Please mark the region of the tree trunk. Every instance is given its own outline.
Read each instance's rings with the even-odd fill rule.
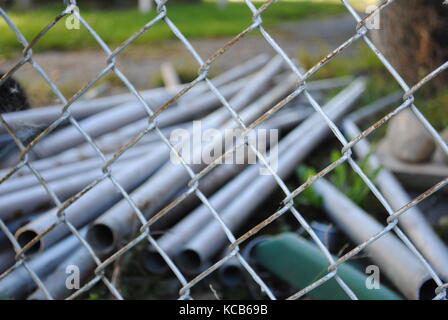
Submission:
[[[448,5],[444,5],[442,0],[397,0],[381,11],[380,20],[380,28],[375,35],[375,39],[386,56],[392,64],[410,85],[415,83],[427,74],[448,60]],[[448,72],[443,72],[439,76],[428,84],[430,86],[440,86],[447,83],[448,77]]]

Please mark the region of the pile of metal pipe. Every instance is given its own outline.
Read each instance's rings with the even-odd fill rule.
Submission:
[[[136,206],[148,216],[154,213],[179,191],[181,187],[186,185],[190,177],[182,164],[176,164],[172,162],[168,162],[162,167],[156,173],[136,190],[130,194]],[[88,233],[88,237],[93,247],[100,252],[106,250],[132,235],[136,231],[129,227],[136,218],[134,210],[124,198],[109,210],[100,216],[93,224]],[[263,89],[269,79],[280,70],[283,62],[279,56],[271,61],[255,76],[254,80],[229,101],[235,111],[240,110]],[[286,84],[271,90],[261,98],[244,109],[239,116],[244,120],[251,122],[259,116],[283,95],[287,94],[288,89]],[[202,128],[233,128],[237,127],[233,119],[228,119],[228,110],[221,109],[207,116],[202,122]],[[193,153],[200,153],[198,158],[202,159],[202,149],[196,149]],[[211,143],[221,145],[222,141],[220,137]],[[278,91],[282,91],[279,95]]]
[[[409,299],[433,298],[436,285],[432,279],[430,274],[426,268],[408,248],[395,236],[390,231],[367,246],[365,250],[369,255],[370,259],[377,264],[381,273],[386,275],[390,280],[403,295]],[[336,188],[323,178],[313,182],[313,189],[322,196],[324,203],[324,207],[329,216],[331,221],[334,221],[343,232],[356,244],[361,244],[380,233],[385,229],[382,225],[355,204]]]
[[[319,114],[314,114],[281,140],[277,153],[282,155],[279,160],[279,170],[285,171],[293,166],[294,162],[305,156],[307,151],[312,149],[328,132],[328,128]],[[192,241],[207,224],[214,221],[208,207],[202,204],[158,239],[158,244],[168,255],[175,257],[181,253],[184,244]],[[261,187],[267,182],[266,187],[270,185],[275,187],[275,182],[271,176],[259,176],[259,166],[250,166],[215,193],[210,198],[210,203],[216,211],[221,212],[226,206],[230,206],[234,203],[244,203],[238,208],[234,208],[235,212],[242,215],[246,207],[244,204],[249,198],[242,198],[245,190],[252,190],[251,184],[258,179]],[[358,79],[358,82],[347,89],[327,104],[325,110],[335,119],[348,110],[354,100],[363,90],[363,81]],[[165,270],[166,266],[157,253],[150,248],[143,259],[147,269],[153,272],[160,272]],[[186,258],[181,261],[179,266],[189,265],[183,269],[195,273],[203,261],[207,259],[212,255],[207,254],[207,258],[200,258],[203,252],[199,249],[200,253],[191,254],[185,254]],[[217,230],[220,241],[215,241],[214,237],[208,242],[219,251],[223,244],[222,230]],[[290,163],[287,168],[284,161],[285,152],[289,152],[290,156],[288,162]],[[197,256],[200,260],[189,264],[187,257]],[[257,202],[265,199],[257,194],[252,201]],[[195,265],[195,268],[189,268],[190,265]],[[307,135],[306,141],[302,138]],[[251,214],[251,209],[246,212]],[[187,249],[183,252],[191,252]],[[227,208],[226,212],[231,211]]]
[[[70,206],[65,211],[66,216],[76,228],[82,226],[94,219],[115,204],[116,201],[122,199],[122,195],[116,191],[116,187],[114,183],[107,178],[98,184],[91,190],[78,199]],[[132,166],[128,166],[117,172],[113,172],[115,181],[126,191],[129,192],[146,180],[151,176],[155,169],[165,162],[169,165],[169,149],[166,145],[162,145],[133,162]],[[52,225],[58,222],[57,214],[57,209],[52,209],[29,224],[18,230],[16,234],[20,243],[33,237],[42,232]],[[276,69],[270,72],[276,72],[281,65],[277,58],[256,74],[251,86],[248,86],[238,93],[234,99],[239,99],[240,109],[256,94],[257,94],[271,74],[269,72],[265,72],[265,68]],[[64,224],[60,224],[42,237],[33,248],[33,250],[40,249],[55,243],[69,232],[68,228]],[[220,109],[206,117],[205,123],[209,122],[211,127],[217,126],[229,116],[228,111],[224,109]],[[128,212],[133,216],[133,210],[129,207]],[[161,170],[157,170],[157,174],[160,175]],[[120,201],[128,206],[127,202]],[[166,176],[161,179],[166,181]],[[97,200],[102,198],[102,202]]]
[[[82,235],[100,259],[107,257],[132,238],[141,226],[134,209],[122,195],[122,191],[128,193],[133,202],[147,219],[190,188],[188,182],[192,177],[182,165],[171,161],[169,148],[157,134],[161,133],[167,140],[173,130],[182,128],[192,133],[194,120],[201,120],[202,129],[217,129],[225,134],[207,143],[208,148],[228,143],[226,130],[241,127],[221,98],[226,99],[240,121],[247,125],[257,120],[294,90],[297,84],[297,77],[286,71],[283,59],[278,56],[270,59],[263,54],[210,80],[219,90],[221,97],[210,91],[206,82],[199,83],[154,119],[158,129],[151,131],[147,109],[131,94],[73,102],[69,107],[71,116],[104,154],[104,160],[73,124],[66,120],[57,128],[39,141],[28,155],[29,165],[23,164],[9,177],[0,184],[0,219],[5,222],[22,247],[33,241],[24,253],[27,257],[25,267],[17,248],[10,245],[6,236],[0,230],[0,296],[31,299],[66,298],[75,292],[66,287],[67,266],[77,265],[83,283],[92,278],[96,262],[58,215],[60,208],[56,207],[53,196],[68,204],[64,209],[65,218],[76,228],[83,230]],[[299,96],[256,127],[266,129],[293,130],[281,140],[281,146],[276,146],[274,141],[268,141],[269,147],[291,155],[286,163],[280,162],[280,176],[284,177],[298,161],[322,139],[327,129],[322,118]],[[216,209],[228,215],[226,206],[234,200],[237,208],[248,187],[267,183],[267,191],[260,198],[267,197],[273,188],[272,177],[262,180],[258,174],[261,165],[225,164],[216,167],[198,180],[198,189],[206,195]],[[157,229],[169,228],[167,235],[196,219],[197,225],[206,230],[214,228],[212,216],[193,193],[153,225]],[[62,114],[62,105],[3,115],[15,131],[28,126],[47,126],[57,121]],[[328,116],[337,118],[346,111],[363,90],[364,82],[359,78],[328,103]],[[166,88],[159,88],[141,92],[142,99],[154,110],[185,86],[173,84]],[[319,94],[325,90],[347,85],[349,79],[330,79],[310,82],[307,88]],[[219,272],[230,287],[240,280],[239,266],[233,261]],[[16,154],[1,163],[0,177],[6,176],[19,161]],[[180,253],[181,246],[176,241],[175,248],[162,244],[170,242],[161,237],[159,241],[169,255]],[[148,131],[115,160],[116,152],[144,131]],[[46,288],[36,287],[36,282],[28,274],[27,268],[32,269]],[[192,164],[192,172],[199,173],[207,164]],[[205,148],[193,149],[193,157],[202,157]],[[224,247],[219,233],[218,242],[213,252],[217,253]],[[210,263],[209,254],[197,270],[204,270]],[[248,146],[244,146],[246,159],[255,153]],[[181,231],[182,241],[189,244],[193,237],[188,237]],[[299,142],[307,135],[308,144]],[[235,142],[243,145],[243,138]],[[152,258],[145,256],[147,263]]]
[[[241,164],[223,164],[215,168],[201,179],[199,181],[199,188],[204,195],[208,197],[241,172],[246,166],[247,161]],[[173,221],[179,221],[181,217],[193,211],[201,202],[199,198],[193,194],[189,194],[182,202],[182,206],[177,206],[171,209],[169,214],[157,221],[152,228],[152,230],[162,230],[171,225]],[[312,112],[309,108],[303,108],[299,105],[294,105],[293,108],[301,108],[297,110],[288,110],[285,112],[281,111],[269,120],[269,126],[273,128],[286,129],[291,126],[295,126],[299,123],[307,118]],[[247,147],[245,151],[246,159],[249,154],[253,155],[253,151]],[[192,212],[189,216],[193,216]]]
[[[279,149],[281,156],[278,160],[278,168],[276,174],[281,178],[286,178],[317,144],[329,133],[329,129],[323,118],[318,114],[314,114],[285,137],[280,144]],[[221,218],[229,229],[235,231],[254,213],[257,208],[278,186],[277,182],[272,175],[259,175],[255,180],[251,180],[231,203],[227,204],[220,214]],[[215,218],[187,241],[182,247],[177,257],[177,261],[182,269],[188,272],[196,273],[201,264],[220,251],[228,242],[227,237],[219,222]],[[335,121],[350,109],[353,104],[365,89],[365,80],[358,79],[328,102],[323,109],[330,118]]]
[[[61,111],[62,105],[54,105],[56,106],[40,107],[41,108],[8,113],[2,115],[10,127],[20,129],[23,125],[30,126],[47,126],[58,119],[61,115]],[[134,93],[128,93],[124,94],[98,98],[90,101],[75,101],[70,107],[70,112],[71,116],[78,120],[82,119],[95,114],[132,101],[136,99]],[[253,72],[268,61],[269,56],[262,54],[254,58],[225,72],[214,79],[213,82],[217,87],[231,82]],[[166,88],[157,88],[138,92],[145,101],[150,101],[155,98],[163,98],[167,99],[173,94],[167,92]],[[186,95],[180,98],[187,101],[197,95],[208,91],[208,87],[205,83],[201,83],[191,89]],[[0,133],[5,133],[6,131],[4,127],[0,126]],[[180,85],[176,90],[182,89],[185,85]]]

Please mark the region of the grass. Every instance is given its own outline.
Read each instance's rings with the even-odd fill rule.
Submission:
[[[214,2],[204,2],[197,4],[167,4],[169,17],[189,39],[200,38],[209,38],[236,35],[252,23],[251,12],[244,2],[229,2],[225,9],[220,10]],[[97,9],[81,5],[81,14],[93,29],[105,40],[108,45],[115,47],[125,40],[132,34],[136,32],[156,15],[155,10],[148,14],[139,13],[137,9]],[[324,17],[347,11],[339,1],[298,1],[281,1],[270,6],[262,15],[264,26],[269,27],[281,22]],[[87,48],[100,48],[95,40],[81,24],[80,30],[68,30],[65,26],[65,18],[62,18],[35,46],[36,51],[52,49],[69,50]],[[29,41],[47,24],[63,10],[62,5],[50,5],[27,11],[8,10],[8,14],[13,21]],[[10,55],[14,52],[18,53],[22,48],[16,37],[3,20],[0,20],[0,41],[1,55]],[[164,22],[159,22],[134,42],[137,43],[152,43],[175,38],[173,33]],[[256,6],[260,6],[263,2],[257,2]]]
[[[345,162],[335,167],[328,177],[329,181],[337,188],[341,191],[358,206],[362,206],[367,200],[370,190],[358,174],[354,172],[346,162]],[[310,186],[302,192],[302,196],[295,199],[297,204],[311,206],[317,208],[322,207],[322,198],[317,194],[315,192],[312,186]],[[374,170],[370,169],[368,162],[370,154],[359,161],[359,165],[362,170],[370,180],[374,181],[381,168],[381,167]],[[308,178],[317,174],[317,170],[313,168],[301,165],[297,168],[296,172],[300,181],[305,182]],[[330,155],[329,160],[333,163],[339,160],[342,156],[339,150],[334,149]]]

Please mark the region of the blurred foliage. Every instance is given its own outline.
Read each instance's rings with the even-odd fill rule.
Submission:
[[[356,204],[362,206],[366,200],[370,190],[358,174],[352,169],[350,165],[345,162],[343,162],[335,168],[329,175],[329,181],[339,190],[343,193]],[[297,205],[310,206],[316,208],[322,208],[322,197],[316,193],[311,185],[300,193],[300,195],[295,198],[295,204]],[[358,165],[371,181],[374,181],[381,168],[381,167],[374,170],[371,170],[368,164],[370,154],[359,161]],[[297,168],[296,173],[299,181],[305,182],[309,178],[317,174],[316,170],[305,165],[301,165]],[[341,153],[337,150],[332,150],[329,161],[334,162],[341,158]]]
[[[330,182],[341,191],[349,198],[358,205],[362,205],[370,191],[370,190],[359,175],[355,172],[347,162],[343,162],[334,169],[333,173],[330,177]],[[368,163],[370,157],[370,153],[369,155],[360,160],[358,164],[362,170],[371,181],[374,181],[381,169],[381,166],[374,170],[371,170]],[[330,154],[331,162],[334,162],[341,158],[341,151],[335,150]]]
[[[309,187],[302,191],[299,196],[294,198],[294,201],[296,205],[308,206],[316,208],[321,208],[323,200],[322,197],[315,192],[312,186]],[[316,169],[312,168],[305,165],[300,165],[296,170],[296,174],[299,181],[305,182],[309,178],[317,174]]]

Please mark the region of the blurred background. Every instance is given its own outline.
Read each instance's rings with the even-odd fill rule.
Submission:
[[[300,57],[306,62],[312,63],[308,57],[318,59],[346,39],[353,30],[353,21],[340,1],[301,1],[280,1],[266,11],[263,17],[263,23],[292,57]],[[96,41],[81,24],[80,29],[67,30],[64,19],[56,24],[33,49],[34,57],[50,75],[65,95],[70,96],[104,67],[107,56]],[[251,12],[243,1],[170,0],[167,5],[171,19],[204,58],[212,53],[235,35],[251,24]],[[161,85],[159,66],[164,61],[171,61],[183,82],[196,78],[198,66],[191,55],[164,23],[158,23],[136,40],[119,56],[117,62],[137,88],[142,89]],[[151,1],[96,0],[92,1],[80,0],[78,4],[82,16],[111,48],[115,48],[149,21],[157,14],[155,6]],[[0,3],[26,38],[30,40],[65,8],[63,1],[29,0],[1,0]],[[213,66],[213,71],[216,75],[237,63],[263,52],[274,53],[257,32],[252,32],[246,40],[237,45]],[[30,98],[32,106],[48,105],[57,102],[50,89],[32,69],[24,67],[15,75],[25,88]],[[20,57],[23,48],[5,22],[0,20],[0,71],[8,70]],[[108,90],[104,94],[119,93],[124,90],[120,81],[111,75],[101,80],[108,83]],[[375,1],[353,1],[360,12]],[[264,2],[254,2],[258,7]]]

